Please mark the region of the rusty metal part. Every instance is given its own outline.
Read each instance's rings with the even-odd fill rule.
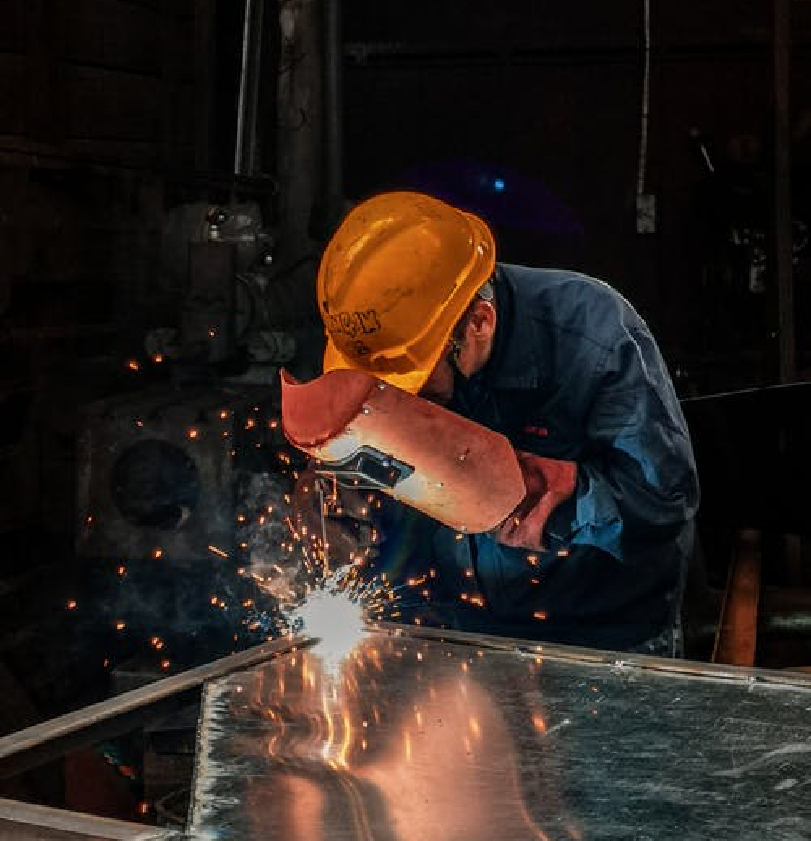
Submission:
[[[458,531],[474,533],[489,531],[501,523],[523,499],[527,491],[516,455],[507,438],[431,402],[384,383],[363,372],[336,369],[308,383],[300,383],[282,370],[282,420],[285,433],[292,444],[339,471],[350,465],[359,476],[367,480],[372,469],[378,477],[377,487],[399,500],[422,511]]]
[[[713,662],[742,666],[754,666],[757,640],[758,607],[760,591],[760,571],[761,561],[760,532],[753,530],[745,530],[740,533],[736,555],[731,565],[712,657]]]

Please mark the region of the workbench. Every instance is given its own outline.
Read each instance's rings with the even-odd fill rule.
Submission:
[[[98,739],[140,724],[158,711],[201,690],[194,773],[187,825],[181,831],[115,821],[0,799],[0,839],[125,839],[132,841],[452,841],[695,841],[807,841],[811,834],[811,674],[679,661],[383,623],[366,629],[351,654],[333,661],[328,643],[302,636],[279,639],[170,677],[0,739],[0,777],[8,777]]]

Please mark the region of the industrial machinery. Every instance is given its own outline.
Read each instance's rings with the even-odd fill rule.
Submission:
[[[160,374],[136,388],[84,405],[78,432],[76,553],[109,573],[100,589],[112,591],[101,599],[108,620],[151,637],[175,636],[185,644],[197,634],[220,628],[219,641],[208,654],[222,652],[226,644],[256,642],[245,626],[267,633],[271,620],[254,604],[247,613],[239,606],[260,596],[248,584],[265,578],[274,570],[290,534],[284,522],[284,499],[290,488],[289,461],[283,461],[284,440],[277,422],[280,402],[278,366],[285,363],[308,373],[309,340],[300,348],[297,337],[308,338],[306,306],[298,307],[299,299],[311,296],[294,271],[279,272],[273,264],[274,236],[264,225],[258,204],[195,204],[179,206],[168,214],[162,244],[160,290],[175,306],[168,325],[153,328],[144,336],[145,363]],[[137,371],[141,364],[136,358],[129,365]]]
[[[213,384],[195,387],[160,386],[99,401],[85,407],[78,446],[76,551],[92,572],[96,592],[95,625],[114,630],[114,646],[107,650],[117,669],[160,672],[168,668],[182,668],[259,641],[274,631],[278,603],[261,584],[276,570],[290,535],[284,522],[285,498],[292,484],[282,458],[286,458],[273,391],[267,388]]]
[[[250,203],[217,205],[195,204],[178,206],[168,213],[164,229],[161,259],[163,287],[179,301],[179,316],[172,324],[153,327],[145,337],[145,348],[150,358],[159,358],[188,366],[214,365],[240,358],[240,380],[257,384],[273,384],[276,370],[272,366],[289,362],[296,355],[297,343],[291,328],[302,328],[313,305],[307,305],[308,286],[297,278],[290,284],[289,269],[278,270],[274,264],[275,240],[271,230],[264,225],[259,205]],[[230,371],[232,381],[237,371]]]
[[[245,474],[267,472],[277,466],[274,429],[277,410],[270,391],[259,388],[247,389],[224,385],[185,389],[159,387],[97,402],[85,408],[79,447],[79,468],[77,550],[82,557],[112,557],[127,561],[153,558],[156,547],[167,558],[180,563],[236,556],[237,544],[235,526]]]

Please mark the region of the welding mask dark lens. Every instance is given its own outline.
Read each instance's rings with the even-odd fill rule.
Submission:
[[[413,467],[370,447],[363,447],[348,458],[337,462],[322,462],[316,469],[316,473],[334,477],[338,484],[348,488],[370,490],[391,490],[413,472]]]

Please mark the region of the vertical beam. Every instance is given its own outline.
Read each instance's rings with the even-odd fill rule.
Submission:
[[[780,380],[784,383],[793,381],[796,376],[796,358],[792,247],[791,203],[790,188],[790,143],[789,110],[791,55],[791,0],[773,0],[773,45],[774,123],[773,127],[774,141],[773,181],[774,185],[774,222],[773,251],[778,293],[779,357]]]
[[[265,24],[264,19],[265,0],[256,0],[252,28],[249,59],[249,76],[250,84],[247,111],[249,131],[247,135],[246,162],[248,174],[253,175],[257,173],[257,160],[259,96]]]
[[[324,19],[324,76],[325,172],[324,199],[328,217],[337,216],[340,208],[344,190],[343,181],[343,134],[342,73],[343,47],[341,19],[341,0],[325,0]]]
[[[292,0],[279,6],[280,54],[278,81],[277,179],[279,183],[278,212],[282,228],[279,239],[284,245],[285,253],[295,259],[311,247],[309,235],[311,215],[322,182],[323,116],[322,29],[318,0]]]
[[[258,97],[260,81],[261,63],[264,23],[264,0],[245,0],[243,27],[242,58],[240,77],[234,162],[234,171],[236,175],[254,175],[256,167]]]
[[[253,9],[255,0],[244,0],[242,49],[241,60],[240,78],[238,90],[237,117],[233,170],[236,175],[244,174],[245,130],[248,91],[249,61],[249,44]]]

